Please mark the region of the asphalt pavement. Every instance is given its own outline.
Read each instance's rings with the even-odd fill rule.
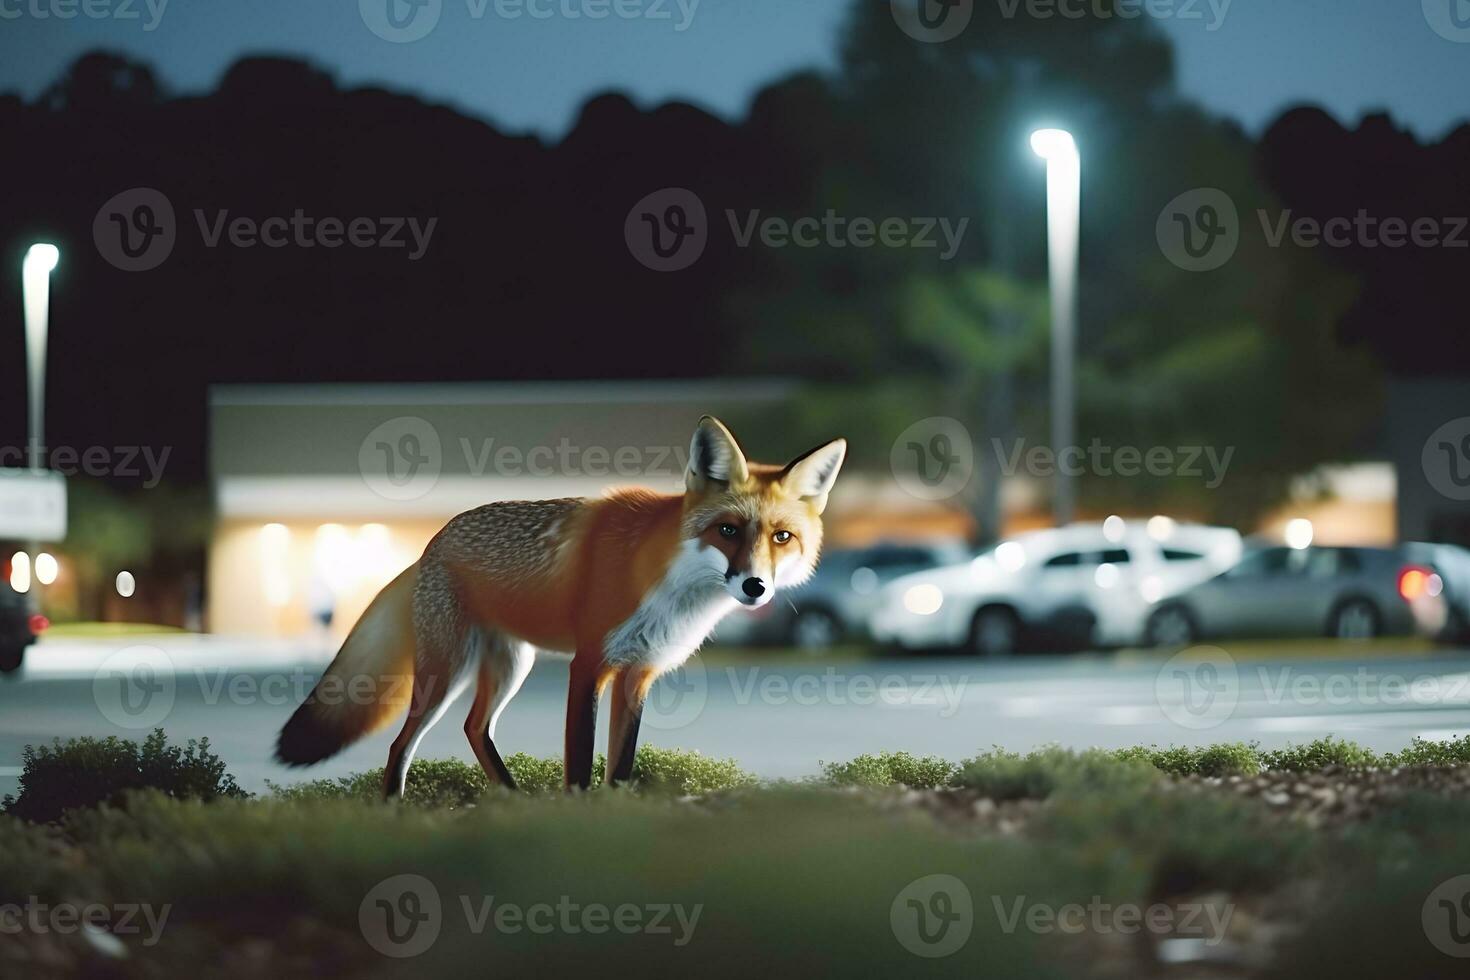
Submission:
[[[1204,647],[1176,655],[1129,651],[982,662],[962,657],[770,657],[716,650],[656,685],[643,728],[643,742],[733,758],[763,778],[797,778],[818,773],[822,761],[842,761],[863,753],[898,750],[958,759],[996,745],[1023,751],[1050,743],[1072,747],[1189,744],[1247,740],[1272,748],[1333,733],[1377,749],[1401,748],[1414,736],[1439,739],[1470,733],[1470,651],[1381,643],[1298,657],[1256,643],[1246,652]],[[101,640],[50,639],[32,650],[22,673],[0,679],[0,795],[16,791],[23,746],[78,735],[117,735],[137,739],[159,726],[175,741],[205,736],[247,790],[381,766],[397,723],[311,770],[287,770],[269,758],[276,733],[330,658],[318,643],[283,644],[212,637],[175,636]],[[503,753],[561,754],[567,660],[542,658],[501,721],[496,741]],[[469,706],[467,693],[424,740],[420,756],[473,758],[461,725]],[[605,745],[606,709],[598,746]]]

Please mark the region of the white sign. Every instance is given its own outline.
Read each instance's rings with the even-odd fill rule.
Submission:
[[[0,539],[11,539],[23,542],[55,542],[65,538],[67,529],[67,495],[64,477],[56,472],[13,469],[0,469]]]

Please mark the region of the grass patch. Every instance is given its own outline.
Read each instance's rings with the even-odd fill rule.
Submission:
[[[637,751],[631,781],[639,791],[678,795],[697,795],[749,787],[757,782],[754,776],[742,770],[734,760],[713,759],[693,751],[644,746]],[[441,760],[415,760],[409,767],[404,800],[411,805],[454,808],[475,804],[493,789],[480,766],[455,759]],[[310,781],[286,786],[269,784],[273,798],[286,801],[327,800],[372,801],[382,799],[383,767],[343,777]],[[539,795],[563,791],[563,761],[517,753],[504,759],[521,792]],[[600,784],[605,775],[605,757],[599,754],[594,760],[593,784]]]
[[[1378,755],[1333,738],[1271,753],[1243,743],[1190,748],[983,753],[960,763],[896,752],[825,765],[821,781],[761,786],[732,761],[645,746],[634,769],[637,791],[562,794],[560,762],[517,754],[506,761],[528,793],[490,792],[479,767],[454,760],[416,761],[409,775],[410,806],[377,806],[381,770],[284,787],[247,799],[205,744],[171,747],[158,731],[141,744],[84,738],[27,752],[22,794],[0,817],[0,905],[33,901],[169,907],[168,925],[156,945],[125,934],[126,958],[104,958],[80,933],[6,935],[16,961],[64,964],[50,975],[278,977],[316,975],[458,976],[484,973],[490,950],[496,972],[602,969],[747,977],[753,969],[808,973],[1073,977],[1106,965],[1113,975],[1148,975],[1157,965],[1149,944],[1098,945],[1096,935],[1004,927],[997,908],[1131,903],[1140,907],[1214,894],[1240,904],[1240,916],[1263,915],[1257,902],[1293,882],[1312,883],[1318,899],[1277,904],[1270,914],[1296,916],[1282,964],[1296,977],[1363,975],[1433,976],[1439,954],[1426,945],[1418,911],[1432,888],[1470,866],[1470,797],[1418,795],[1331,833],[1282,818],[1260,800],[1184,778],[1374,764],[1452,766],[1467,760],[1470,742],[1415,743],[1401,753]],[[427,883],[440,907],[438,939],[421,955],[398,962],[372,946],[367,918],[384,905],[379,890],[405,874]],[[973,910],[973,935],[949,957],[917,957],[901,938],[916,909],[947,910],[919,886],[936,874],[958,879]],[[969,800],[962,793],[910,803],[883,787],[967,788],[1002,802],[992,815],[1030,814],[1016,831],[960,832],[926,807]],[[550,935],[475,919],[482,909],[550,907],[556,924]],[[660,907],[664,931],[585,928],[581,909],[641,915]],[[43,801],[51,824],[15,819]],[[94,784],[63,801],[56,786]],[[576,929],[560,925],[563,906],[572,908]],[[684,798],[726,793],[716,804]],[[1047,798],[1048,805],[1004,803]]]
[[[1047,747],[1024,754],[998,748],[957,764],[937,757],[918,757],[902,752],[863,755],[845,763],[823,763],[823,781],[836,786],[935,788],[963,786],[999,800],[1045,798],[1058,789],[1075,787],[1084,791],[1148,781],[1150,770],[1176,777],[1248,777],[1270,772],[1307,773],[1333,768],[1360,770],[1415,766],[1450,767],[1470,764],[1470,736],[1440,743],[1414,738],[1409,747],[1399,752],[1379,753],[1348,741],[1330,736],[1280,749],[1264,750],[1254,743],[1220,743],[1208,746],[1133,747],[1114,750],[1076,750]]]

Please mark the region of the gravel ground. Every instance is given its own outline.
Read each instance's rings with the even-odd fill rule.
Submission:
[[[1268,976],[1281,945],[1301,932],[1308,910],[1322,907],[1329,885],[1317,880],[1288,880],[1265,892],[1210,891],[1154,894],[1148,901],[1168,908],[1203,910],[1197,921],[1224,923],[1219,934],[1171,934],[1163,932],[1086,929],[1057,937],[1049,949],[1072,975],[1108,978],[1199,978],[1203,980]],[[1273,772],[1250,777],[1166,777],[1156,786],[1159,793],[1225,794],[1249,799],[1277,820],[1298,822],[1329,837],[1390,811],[1406,794],[1421,792],[1449,798],[1470,796],[1470,766],[1355,770],[1332,768],[1303,774]],[[382,964],[364,955],[359,936],[304,916],[273,924],[279,941],[221,935],[217,941],[231,948],[221,978],[310,975],[328,966],[349,972]],[[986,836],[1026,836],[1051,804],[1048,800],[994,800],[973,790],[911,790],[895,794],[854,789],[838,791],[869,797],[875,806],[899,812],[920,808],[956,832]],[[0,977],[15,967],[37,977],[140,975],[126,970],[110,937],[81,933],[65,936],[21,936],[21,942],[0,943]],[[738,806],[738,796],[716,794],[682,801],[696,808]]]
[[[1325,885],[1314,880],[1293,880],[1263,894],[1202,893],[1154,896],[1156,901],[1171,908],[1192,907],[1230,910],[1224,934],[1206,940],[1149,935],[1145,929],[1134,934],[1083,932],[1058,945],[1058,954],[1087,976],[1131,978],[1236,978],[1266,975],[1278,944],[1298,934],[1304,922],[1303,910],[1321,907]],[[1284,822],[1293,820],[1330,835],[1382,815],[1411,792],[1451,798],[1470,796],[1470,767],[1415,767],[1369,770],[1331,767],[1310,773],[1271,772],[1249,777],[1170,777],[1159,784],[1159,792],[1225,793],[1251,799]],[[1024,835],[1050,804],[1047,800],[1028,799],[997,801],[972,790],[908,791],[882,804],[897,807],[922,807],[955,829],[1005,836]]]

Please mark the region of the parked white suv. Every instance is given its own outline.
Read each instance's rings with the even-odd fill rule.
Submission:
[[[1165,516],[1135,522],[1113,517],[1102,523],[1084,523],[1027,533],[1002,542],[971,561],[902,577],[887,585],[869,626],[877,641],[907,648],[966,647],[980,655],[1006,654],[1023,646],[1051,643],[1110,646],[1143,643],[1148,615],[1158,602],[1211,577],[1240,560],[1242,537],[1233,529],[1176,523]]]

